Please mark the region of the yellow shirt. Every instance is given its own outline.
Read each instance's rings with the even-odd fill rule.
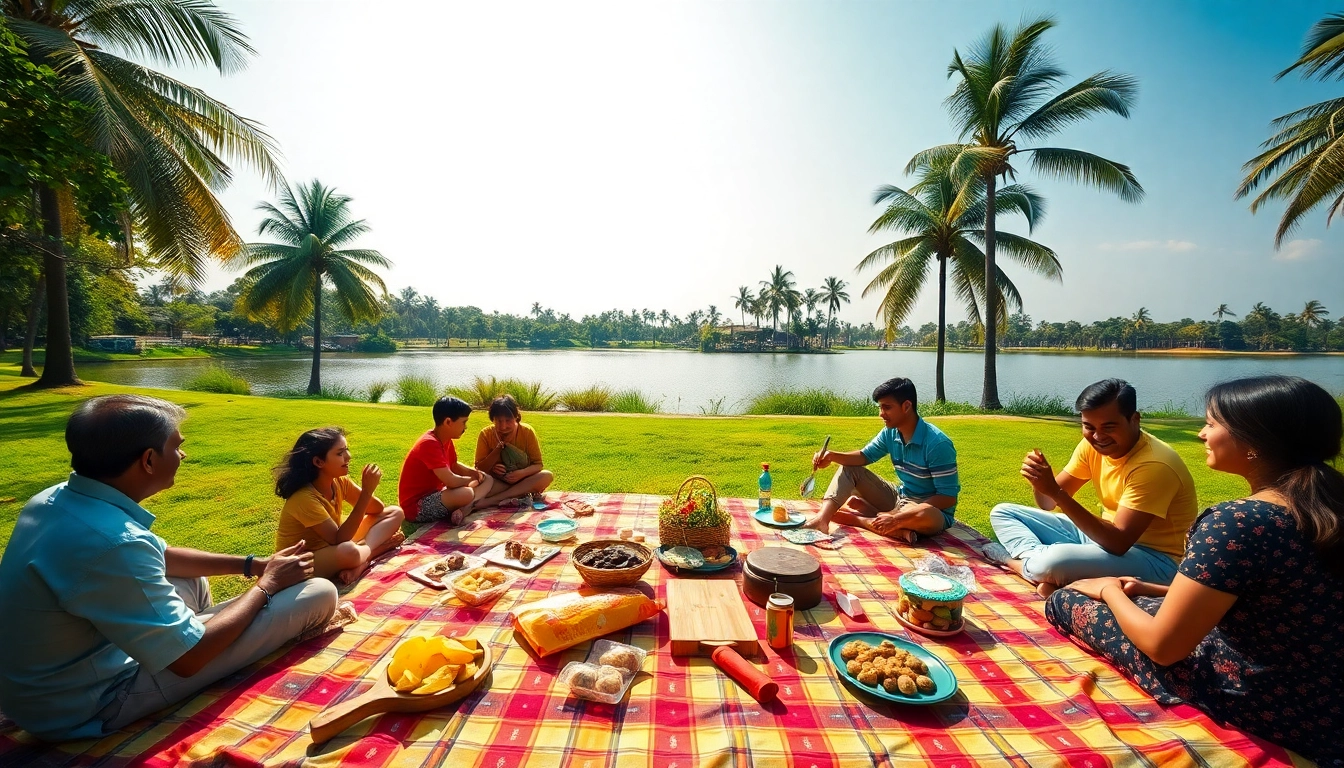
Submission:
[[[1156,517],[1135,543],[1167,554],[1177,559],[1183,556],[1187,532],[1198,514],[1197,497],[1192,476],[1181,458],[1168,444],[1144,432],[1133,449],[1124,457],[1113,459],[1101,455],[1085,440],[1079,443],[1064,471],[1079,480],[1091,480],[1102,506],[1101,517],[1108,522],[1113,520],[1120,506]]]
[[[475,468],[488,473],[492,472],[495,465],[500,463],[500,454],[503,445],[493,424],[483,428],[478,437],[474,463]],[[538,439],[534,430],[526,424],[519,423],[509,443],[522,450],[528,455],[530,464],[542,463],[542,456]]]
[[[305,550],[312,551],[330,546],[325,540],[310,529],[329,519],[340,525],[342,508],[347,499],[352,506],[362,490],[348,477],[340,477],[335,482],[335,497],[330,501],[311,484],[299,490],[286,500],[280,515],[276,538],[275,550],[278,551],[292,545],[301,539],[306,541]],[[370,500],[365,514],[375,514],[381,511],[383,506],[375,497]]]

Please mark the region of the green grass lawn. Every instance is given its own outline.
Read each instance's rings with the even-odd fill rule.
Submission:
[[[63,480],[70,470],[62,433],[67,416],[80,399],[101,394],[141,391],[179,403],[190,413],[182,428],[187,456],[174,487],[145,504],[159,518],[154,530],[172,544],[240,554],[270,552],[281,502],[273,493],[270,470],[304,429],[335,424],[347,429],[356,465],[373,460],[384,467],[380,498],[393,502],[403,453],[431,423],[429,408],[212,394],[170,390],[142,390],[103,384],[60,390],[28,391],[15,363],[0,361],[0,437],[5,449],[0,480],[0,549],[7,543],[21,507],[35,492]],[[548,466],[558,477],[554,490],[671,494],[689,473],[711,477],[723,496],[755,497],[760,462],[770,461],[776,497],[790,499],[809,470],[809,459],[826,435],[833,435],[832,447],[845,451],[863,446],[881,425],[875,417],[727,417],[542,414],[524,414],[540,437]],[[1000,501],[1031,502],[1030,489],[1017,473],[1022,455],[1038,447],[1060,468],[1080,437],[1076,424],[1063,419],[968,416],[930,419],[951,436],[958,449],[962,486],[957,518],[986,533],[988,510]],[[1198,421],[1150,422],[1148,429],[1174,446],[1190,465],[1204,505],[1235,497],[1245,491],[1240,479],[1208,470],[1197,435]],[[458,449],[469,462],[478,430],[488,423],[484,414],[474,414]],[[241,589],[241,579],[222,579],[214,587],[219,598]],[[1096,501],[1085,488],[1082,501],[1090,506]]]

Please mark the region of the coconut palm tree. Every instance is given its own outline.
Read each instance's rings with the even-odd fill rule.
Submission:
[[[1324,203],[1328,205],[1327,222],[1344,210],[1344,139],[1339,130],[1339,117],[1344,106],[1344,98],[1333,98],[1288,113],[1271,121],[1271,136],[1261,145],[1265,150],[1242,166],[1246,176],[1236,193],[1238,200],[1260,189],[1250,206],[1253,213],[1269,201],[1286,200],[1287,204],[1275,235],[1276,250],[1308,213]],[[1344,77],[1344,13],[1332,13],[1319,20],[1308,32],[1299,58],[1289,67],[1277,75],[1278,80],[1296,70],[1306,79],[1328,80]]]
[[[115,53],[128,51],[149,62],[172,66],[206,65],[226,74],[241,69],[253,50],[233,17],[220,10],[212,0],[0,0],[5,23],[26,42],[31,56],[59,74],[64,92],[90,109],[84,138],[93,149],[109,157],[130,191],[129,225],[133,220],[138,244],[160,267],[194,282],[203,278],[207,261],[236,251],[241,242],[215,193],[227,185],[232,175],[227,161],[242,161],[259,170],[268,183],[280,179],[272,141],[255,123],[237,114],[202,91]],[[77,382],[71,348],[64,254],[55,253],[47,263],[48,333],[46,361],[39,386],[58,386]],[[37,191],[47,231],[59,231],[61,214],[71,190],[43,186]]]
[[[350,198],[315,180],[294,190],[286,184],[281,188],[279,206],[262,202],[257,208],[266,214],[258,228],[258,235],[272,235],[282,243],[247,243],[232,256],[231,262],[252,266],[244,276],[247,286],[241,297],[243,310],[252,315],[273,311],[289,331],[311,314],[313,330],[313,355],[308,394],[321,393],[320,374],[323,283],[328,283],[334,290],[337,310],[351,323],[376,320],[382,310],[378,297],[386,293],[384,281],[368,267],[390,268],[391,262],[373,249],[341,249],[370,230],[364,220],[353,220],[349,210]]]
[[[783,269],[782,265],[777,265],[771,273],[769,279],[760,283],[762,288],[761,295],[767,303],[772,320],[772,346],[778,326],[778,317],[781,310],[786,310],[791,314],[801,300],[801,296],[795,288],[793,273]]]
[[[1319,300],[1311,300],[1306,303],[1304,308],[1298,316],[1300,321],[1309,328],[1316,328],[1326,321],[1326,317],[1330,314]]]
[[[1219,305],[1217,309],[1212,314],[1216,317],[1218,322],[1222,322],[1225,316],[1237,317],[1236,313],[1231,311],[1227,304],[1224,303]]]
[[[749,287],[740,285],[738,294],[733,299],[734,303],[734,307],[739,309],[742,316],[743,326],[745,326],[745,314],[751,309],[755,298],[752,293]]]
[[[920,168],[919,181],[909,192],[894,186],[882,186],[875,192],[874,203],[888,206],[869,228],[869,232],[894,231],[908,236],[868,253],[856,269],[883,268],[863,290],[862,297],[882,291],[880,310],[885,319],[888,341],[913,309],[932,261],[938,262],[938,331],[936,365],[936,400],[945,401],[944,360],[946,337],[946,300],[949,265],[954,289],[975,325],[982,325],[980,307],[983,303],[985,255],[975,243],[987,240],[981,225],[987,205],[983,185],[974,180],[961,187],[952,181],[946,158],[934,159]],[[1063,273],[1053,250],[1024,237],[1002,232],[996,235],[1005,253],[1034,272],[1057,281]],[[1010,185],[996,191],[996,208],[1005,213],[1021,213],[1031,231],[1044,215],[1043,201],[1032,190],[1020,185]],[[1012,281],[996,266],[994,310],[1006,321],[1008,303],[1021,310],[1021,297]]]
[[[1144,307],[1140,307],[1132,317],[1130,323],[1134,338],[1134,348],[1137,352],[1139,338],[1141,337],[1143,332],[1152,322],[1152,317],[1150,312]]]
[[[834,315],[840,308],[842,303],[850,303],[850,297],[845,290],[847,283],[837,277],[826,277],[821,290],[823,302],[828,310],[828,317],[826,327],[826,334],[824,338],[824,346],[829,349],[831,345],[830,332],[834,319]]]
[[[1067,126],[1106,111],[1127,118],[1138,88],[1135,78],[1105,70],[1051,95],[1064,76],[1040,39],[1055,24],[1050,18],[1025,22],[1011,33],[999,24],[963,57],[957,50],[947,73],[960,79],[946,102],[962,142],[930,148],[916,155],[906,168],[909,174],[936,156],[947,156],[952,177],[958,185],[974,177],[985,186],[984,230],[985,234],[985,359],[982,408],[999,409],[996,362],[998,307],[994,282],[997,278],[996,189],[1000,177],[1016,177],[1015,156],[1028,155],[1033,169],[1048,176],[1082,182],[1117,194],[1124,200],[1137,203],[1144,191],[1127,166],[1083,151],[1050,147],[1023,147],[1023,142],[1044,139]]]

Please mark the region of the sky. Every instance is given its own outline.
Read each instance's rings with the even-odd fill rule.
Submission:
[[[1139,78],[1138,104],[1129,119],[1108,115],[1064,129],[1049,144],[1085,150],[1130,165],[1148,195],[1137,205],[1084,186],[1020,174],[1047,199],[1049,213],[1031,235],[1059,253],[1064,281],[1046,281],[1007,265],[1034,321],[1096,320],[1146,309],[1159,321],[1207,317],[1223,302],[1240,315],[1259,300],[1286,314],[1314,298],[1341,315],[1341,227],[1327,228],[1324,212],[1312,213],[1279,251],[1272,244],[1281,208],[1271,206],[1254,215],[1233,194],[1274,117],[1338,94],[1342,85],[1273,77],[1296,58],[1310,25],[1337,7],[1315,0],[1070,2],[799,2],[405,2],[390,6],[329,0],[220,0],[237,17],[258,54],[241,73],[167,69],[262,125],[278,144],[287,178],[296,183],[316,178],[353,198],[352,211],[372,228],[357,246],[377,249],[395,265],[383,275],[392,292],[409,286],[446,304],[523,314],[536,302],[576,318],[615,307],[687,312],[714,304],[727,315],[740,285],[756,289],[776,264],[793,271],[801,290],[838,275],[854,299],[839,315],[854,324],[874,320],[878,298],[861,295],[874,274],[854,269],[863,256],[899,235],[867,232],[877,214],[872,192],[881,184],[910,185],[903,166],[920,149],[957,140],[942,103],[953,87],[946,70],[955,49],[967,50],[993,26],[1049,14],[1059,25],[1045,36],[1072,83],[1106,68]],[[236,165],[234,183],[219,195],[246,241],[258,241],[256,204],[276,194],[248,168]],[[937,316],[935,272],[907,323],[917,326]],[[240,274],[214,268],[204,288],[222,288]],[[1026,234],[1023,221],[1003,217],[1001,230]],[[950,297],[949,321],[966,316]]]

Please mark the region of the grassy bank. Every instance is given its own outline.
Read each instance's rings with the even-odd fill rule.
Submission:
[[[311,355],[311,352],[284,345],[264,345],[259,346],[155,347],[150,347],[137,354],[104,352],[79,348],[74,349],[73,354],[76,363],[89,362],[106,362],[214,358],[227,359],[232,358]],[[21,364],[22,350],[12,349],[0,353],[0,365],[17,367]],[[34,349],[34,364],[40,368],[45,361],[45,349]]]
[[[69,470],[62,434],[67,416],[79,399],[101,394],[140,391],[182,404],[190,414],[183,428],[187,457],[175,487],[153,498],[147,505],[159,518],[154,530],[174,544],[237,553],[270,551],[280,504],[271,488],[270,469],[301,431],[320,425],[339,424],[348,429],[356,466],[372,460],[384,466],[380,498],[392,500],[406,447],[431,424],[427,407],[280,399],[169,390],[139,390],[102,384],[62,390],[36,391],[25,389],[14,365],[0,365],[0,435],[4,435],[6,459],[0,482],[0,546],[6,544],[23,503],[34,493],[65,478]],[[671,493],[688,474],[704,474],[715,481],[723,495],[755,497],[759,462],[770,461],[778,497],[788,499],[807,473],[809,457],[828,433],[837,449],[851,449],[865,444],[879,426],[874,418],[640,416],[530,413],[525,418],[539,433],[548,465],[557,475],[556,489],[586,492]],[[1079,437],[1076,425],[1065,420],[970,416],[933,418],[957,443],[964,488],[957,517],[986,532],[988,509],[998,501],[1028,502],[1032,495],[1017,473],[1022,453],[1037,446],[1061,466]],[[1231,498],[1243,491],[1238,480],[1205,468],[1197,421],[1150,422],[1149,429],[1178,449],[1194,471],[1203,504]],[[488,422],[477,413],[459,445],[469,459],[478,430]],[[220,597],[235,593],[241,582],[225,579],[215,586]],[[1085,490],[1084,503],[1095,503]]]

